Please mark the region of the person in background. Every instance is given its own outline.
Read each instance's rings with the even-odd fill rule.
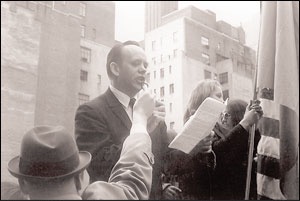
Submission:
[[[214,157],[211,152],[212,148],[211,146],[213,137],[213,133],[211,135],[205,138],[192,150],[190,154],[186,154],[182,151],[173,149],[169,154],[168,163],[166,166],[167,180],[171,182],[171,178],[176,178],[178,184],[178,188],[167,194],[169,196],[164,199],[171,199],[207,200],[210,199],[212,194],[211,190],[212,186],[211,179],[212,172],[214,165]],[[184,115],[184,123],[186,123],[190,117],[194,114],[203,101],[208,97],[223,101],[223,95],[220,83],[215,80],[206,79],[199,82],[194,90],[193,90]]]
[[[143,87],[145,80],[148,64],[146,56],[144,51],[136,41],[128,41],[123,43],[115,45],[108,53],[106,67],[108,76],[111,82],[106,92],[92,100],[79,106],[76,112],[75,121],[75,132],[76,140],[79,150],[89,151],[92,155],[91,165],[87,169],[90,175],[92,181],[108,181],[109,176],[113,166],[119,158],[123,142],[129,134],[132,123],[132,108],[137,95]],[[155,158],[155,163],[153,167],[153,178],[150,199],[161,199],[162,191],[161,175],[163,170],[163,163],[168,145],[167,128],[164,120],[165,114],[165,106],[157,100],[153,115],[148,119],[147,130],[152,140],[152,147]]]
[[[152,171],[153,159],[151,139],[146,130],[147,120],[153,113],[155,102],[154,98],[146,91],[138,100],[133,109],[133,125],[130,132],[123,145],[120,158],[117,162],[112,171],[108,182],[101,181],[97,181],[89,185],[89,176],[85,170],[91,161],[91,153],[84,151],[78,151],[74,138],[61,126],[37,126],[27,132],[22,139],[21,150],[21,155],[11,159],[8,165],[8,169],[11,174],[18,178],[19,186],[13,186],[9,185],[9,189],[16,189],[13,193],[9,192],[5,197],[18,199],[27,198],[41,200],[60,200],[71,199],[75,200],[86,199],[148,199],[150,192],[152,180]]]
[[[44,199],[50,200],[57,199],[81,199],[79,191],[85,188],[84,183],[87,185],[88,176],[86,172],[84,173],[85,168],[89,165],[91,158],[90,152],[79,152],[74,139],[71,134],[67,133],[65,129],[61,126],[36,126],[28,131],[23,137],[21,144],[21,152],[19,156],[15,157],[9,161],[8,166],[9,173],[18,178],[19,186],[23,194],[28,195],[30,199],[35,199],[39,200]]]
[[[232,171],[227,170],[237,163],[240,166],[232,169],[238,170],[245,161],[247,147],[248,133],[249,127],[258,121],[262,114],[262,110],[258,103],[248,106],[245,114],[246,105],[241,106],[235,102],[229,104],[226,108],[231,110],[233,103],[238,111],[232,108],[232,119],[228,120],[228,114],[222,118],[224,126],[217,123],[210,136],[199,142],[199,144],[192,150],[189,155],[177,150],[172,151],[169,159],[170,163],[166,171],[173,177],[177,177],[179,187],[182,192],[180,199],[195,199],[199,200],[218,199],[242,199],[239,194],[244,194],[244,189],[245,183],[239,186],[240,191],[237,194],[235,189],[230,186],[231,184],[236,186],[246,179],[244,176],[246,172],[242,171],[241,177],[237,171],[235,177],[230,178]],[[221,86],[219,82],[215,80],[206,79],[201,81],[193,91],[186,110],[184,118],[184,123],[192,116],[201,104],[207,97],[211,97],[223,102],[223,96]],[[173,193],[167,199],[177,199],[180,193]],[[222,180],[225,180],[229,185],[222,185]],[[224,121],[229,120],[228,123]]]
[[[218,122],[214,130],[216,134],[214,138],[212,148],[216,155],[216,167],[213,173],[213,199],[219,200],[220,199],[235,199],[239,200],[244,199],[246,183],[248,159],[248,150],[249,128],[254,124],[258,122],[262,115],[262,109],[259,105],[259,102],[247,106],[247,102],[237,99],[229,101],[221,117],[221,126]],[[256,165],[253,161],[252,169],[252,173],[250,193],[250,199],[256,199],[256,177],[255,173],[256,169]],[[260,135],[258,130],[255,134],[254,145],[254,155],[255,157],[258,141],[259,143]]]

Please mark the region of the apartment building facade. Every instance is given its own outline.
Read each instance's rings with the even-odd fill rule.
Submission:
[[[252,82],[254,73],[255,61],[255,51],[245,45],[245,33],[241,27],[234,27],[223,21],[216,21],[216,14],[207,10],[201,10],[192,6],[185,8],[185,9],[174,11],[162,17],[160,26],[150,31],[145,33],[145,48],[150,64],[150,69],[147,76],[153,92],[157,94],[157,97],[164,101],[166,108],[166,121],[168,128],[178,131],[182,128],[184,112],[192,91],[200,80],[207,79],[216,79],[220,81],[223,90],[224,98],[239,98],[247,101],[252,98]]]
[[[105,66],[107,53],[115,43],[114,35],[115,29],[115,4],[111,2],[75,1],[1,1],[1,124],[1,160],[2,180],[13,180],[7,170],[7,163],[14,156],[19,154],[21,140],[26,131],[37,125],[63,125],[73,136],[74,130],[74,119],[76,110],[79,105],[97,96],[105,90],[109,83]]]

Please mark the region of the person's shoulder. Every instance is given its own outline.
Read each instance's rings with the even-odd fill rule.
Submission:
[[[106,98],[107,100],[106,96],[107,98],[107,91],[98,96],[94,98],[93,99],[86,102],[79,106],[79,108],[82,107],[89,107],[94,109],[97,108],[101,107],[100,108],[105,104],[107,103]]]
[[[103,94],[102,94],[87,102],[85,104],[91,107],[101,106],[104,102],[105,104],[106,97],[105,99],[106,95],[104,92]]]

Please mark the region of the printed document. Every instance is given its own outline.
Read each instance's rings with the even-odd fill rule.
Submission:
[[[215,99],[208,97],[203,102],[196,111],[185,124],[182,130],[174,139],[169,145],[169,147],[180,150],[188,154],[202,139],[209,135],[219,118],[221,113],[225,109],[225,104]]]

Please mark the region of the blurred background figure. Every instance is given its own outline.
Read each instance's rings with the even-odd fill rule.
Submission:
[[[212,148],[216,155],[216,168],[213,173],[213,199],[244,199],[247,173],[248,147],[249,129],[253,124],[258,122],[262,114],[262,110],[258,102],[249,107],[245,101],[236,99],[238,100],[230,100],[227,105],[221,116],[221,124],[217,123],[214,129],[216,134],[214,137]],[[250,199],[256,199],[256,164],[254,161],[252,167],[251,184]],[[259,131],[255,133],[254,156],[256,155],[256,150],[260,137]]]
[[[169,182],[171,182],[171,178],[176,178],[177,182],[178,182],[180,191],[177,189],[177,194],[173,193],[174,197],[168,197],[165,199],[173,199],[179,197],[182,199],[203,200],[207,200],[211,198],[212,194],[211,190],[212,186],[211,179],[213,167],[215,166],[214,161],[214,156],[211,151],[211,147],[212,139],[213,135],[210,135],[198,143],[198,145],[192,150],[190,154],[186,154],[183,152],[175,149],[171,151],[168,159],[169,163],[165,170],[168,174],[169,178]],[[184,117],[184,122],[186,123],[190,117],[194,114],[203,101],[208,97],[214,98],[223,102],[223,95],[221,85],[218,81],[209,79],[204,80],[200,81],[192,93],[189,101],[187,107]]]

